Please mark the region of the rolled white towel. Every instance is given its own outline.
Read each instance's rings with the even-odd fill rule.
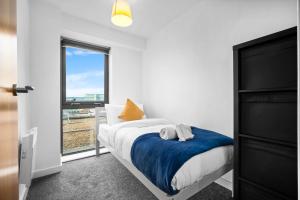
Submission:
[[[194,138],[194,135],[192,133],[191,127],[183,124],[180,124],[176,126],[176,132],[179,139],[179,141],[184,141],[189,140]]]
[[[178,137],[174,128],[170,127],[166,127],[162,129],[161,129],[160,133],[160,137],[165,140],[169,140],[178,138]]]

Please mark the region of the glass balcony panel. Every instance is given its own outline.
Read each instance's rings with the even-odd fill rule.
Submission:
[[[95,122],[96,124],[95,115],[95,109],[64,109],[63,112],[63,154],[69,154],[95,149],[96,136],[95,131]]]

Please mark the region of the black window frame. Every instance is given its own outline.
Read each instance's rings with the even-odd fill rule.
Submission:
[[[71,39],[63,37],[61,39],[61,75],[62,73],[61,80],[61,94],[62,108],[65,109],[89,108],[99,107],[103,107],[104,105],[109,103],[109,56],[110,48],[108,47],[100,46]],[[104,101],[73,101],[75,102],[66,101],[66,50],[66,46],[84,49],[101,52],[104,53],[105,57],[104,76]]]
[[[64,37],[61,37],[60,44],[61,69],[61,79],[60,83],[61,95],[60,101],[61,101],[60,105],[61,105],[60,111],[61,133],[61,155],[63,156],[70,155],[93,150],[95,148],[78,151],[79,152],[65,153],[63,151],[63,109],[82,109],[87,108],[104,107],[104,105],[109,103],[109,59],[110,47],[100,46]],[[84,49],[102,52],[105,54],[104,79],[104,101],[81,101],[70,102],[66,101],[66,46]]]

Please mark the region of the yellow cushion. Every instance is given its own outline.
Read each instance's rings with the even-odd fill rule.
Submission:
[[[127,99],[127,101],[125,105],[123,110],[119,116],[119,118],[125,121],[139,120],[143,118],[144,114],[144,113],[134,102],[129,99]]]

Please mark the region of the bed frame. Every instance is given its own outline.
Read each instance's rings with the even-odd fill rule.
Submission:
[[[96,131],[97,135],[96,140],[96,155],[99,156],[99,151],[100,143],[104,145],[115,158],[121,163],[148,189],[160,200],[185,200],[191,197],[218,179],[223,175],[228,172],[232,169],[232,164],[228,165],[226,165],[220,169],[213,173],[203,177],[201,180],[181,190],[175,195],[171,196],[161,190],[156,186],[149,180],[133,165],[126,160],[120,157],[111,146],[107,144],[103,141],[99,141],[99,136],[98,138],[99,131],[99,127],[100,123],[99,116],[102,116],[103,111],[104,110],[100,108],[96,108],[96,114],[95,112],[96,122]]]

